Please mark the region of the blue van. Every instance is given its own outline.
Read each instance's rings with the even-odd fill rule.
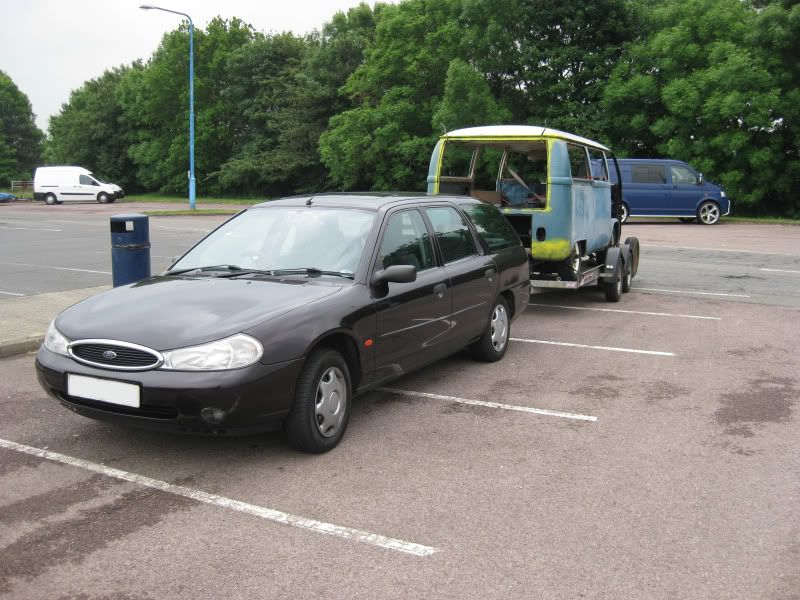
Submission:
[[[703,176],[682,161],[663,159],[618,159],[623,182],[623,202],[621,216],[623,222],[630,216],[655,217],[672,217],[687,221],[697,220],[701,224],[712,225],[731,212],[731,202],[723,189],[719,186],[704,180]],[[616,184],[616,172],[611,168],[610,173],[612,182]],[[596,170],[600,165],[592,165]]]

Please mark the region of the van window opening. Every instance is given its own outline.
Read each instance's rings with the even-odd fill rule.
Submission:
[[[589,164],[587,161],[587,153],[585,147],[572,144],[567,144],[568,155],[573,179],[581,179],[586,180],[591,179]]]

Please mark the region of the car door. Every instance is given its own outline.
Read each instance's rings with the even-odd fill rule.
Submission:
[[[425,212],[431,224],[440,254],[452,287],[452,343],[454,347],[460,347],[480,336],[486,324],[497,284],[497,268],[491,256],[479,252],[473,235],[463,215],[452,205],[426,206]]]
[[[447,354],[450,348],[451,288],[446,270],[436,260],[428,229],[420,211],[416,209],[404,209],[389,214],[383,227],[372,272],[394,265],[414,265],[417,269],[416,281],[408,283],[390,283],[373,287],[372,294],[376,315],[375,380],[381,380],[401,373]]]
[[[698,185],[699,181],[699,176],[686,166],[678,164],[670,164],[669,169],[671,178],[670,199],[669,203],[670,207],[670,214],[678,216],[695,216],[699,202],[703,196],[703,191],[702,187]]]

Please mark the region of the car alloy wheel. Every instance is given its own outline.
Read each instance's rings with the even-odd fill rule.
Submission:
[[[707,201],[702,203],[698,211],[698,218],[701,223],[705,225],[712,225],[718,223],[720,216],[720,210],[718,205],[715,202]]]

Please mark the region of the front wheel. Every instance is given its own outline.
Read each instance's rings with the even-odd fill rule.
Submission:
[[[475,358],[484,362],[496,362],[503,358],[506,352],[510,335],[510,317],[506,300],[501,296],[496,300],[485,329],[480,339],[470,347]]]
[[[300,450],[311,453],[324,453],[334,448],[342,438],[346,429],[349,417],[352,389],[349,369],[345,360],[339,352],[326,348],[319,348],[310,354],[298,379],[293,406],[285,422],[285,429],[288,441],[291,445]]]
[[[101,192],[97,197],[97,201],[102,204],[108,203],[109,201],[109,196],[105,192]]]
[[[701,224],[708,225],[716,224],[719,220],[720,216],[720,209],[718,203],[711,201],[704,201],[698,209],[698,220]]]

